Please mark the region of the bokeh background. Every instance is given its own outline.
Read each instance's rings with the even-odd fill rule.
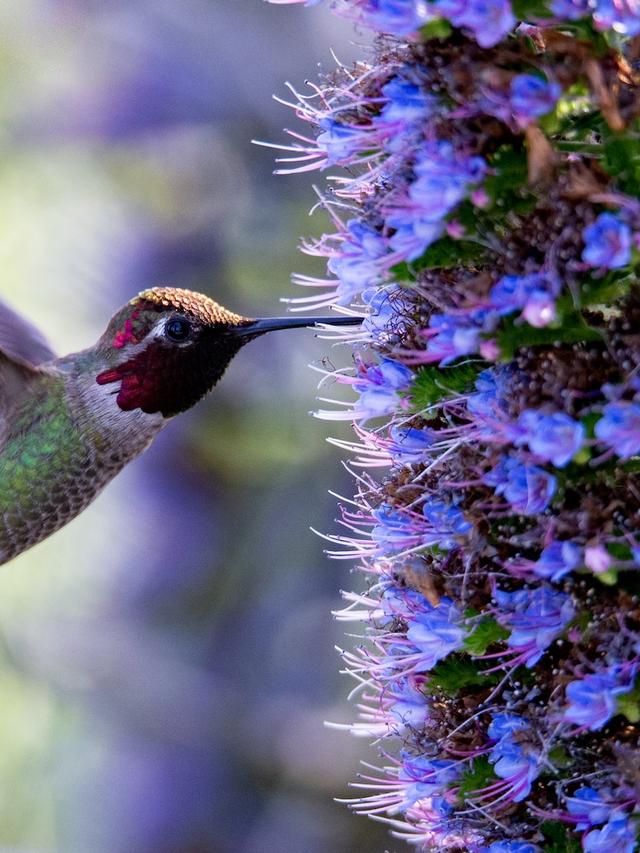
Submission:
[[[354,583],[344,562],[328,562],[309,527],[332,529],[335,504],[327,489],[348,493],[352,485],[325,437],[338,428],[312,419],[316,378],[306,365],[325,356],[346,364],[349,356],[303,330],[265,337],[242,351],[211,398],[173,423],[139,461],[133,462],[80,519],[0,571],[0,850],[40,853],[344,853],[390,849],[384,830],[350,814],[331,797],[347,795],[364,743],[323,727],[323,720],[346,721],[353,716],[343,697],[353,685],[339,676],[334,644],[342,642],[342,630],[330,620],[340,589]],[[0,295],[40,325],[61,354],[93,343],[115,309],[144,286],[170,284],[204,290],[231,308],[254,316],[282,313],[279,297],[292,294],[290,271],[320,272],[296,251],[297,236],[322,230],[322,216],[306,216],[313,201],[309,177],[273,178],[272,152],[250,145],[251,137],[279,140],[293,117],[270,96],[332,64],[330,46],[346,62],[354,53],[352,29],[319,9],[269,6],[256,0],[4,0],[0,5]]]

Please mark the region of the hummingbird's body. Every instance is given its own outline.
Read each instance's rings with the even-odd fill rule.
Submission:
[[[232,357],[249,340],[269,330],[325,322],[359,322],[359,318],[255,320],[231,313],[200,293],[170,288],[157,288],[140,294],[116,314],[95,347],[55,360],[35,330],[7,309],[0,323],[0,564],[10,559],[50,535],[80,513],[129,461],[141,453],[172,416],[191,407],[218,381]]]

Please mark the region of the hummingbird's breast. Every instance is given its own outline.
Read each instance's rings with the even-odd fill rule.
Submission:
[[[78,375],[53,369],[32,382],[7,419],[0,456],[0,563],[6,562],[59,529],[81,512],[128,462],[146,448],[163,424],[163,418],[138,412],[125,413],[118,409],[113,395],[96,385],[91,376]]]

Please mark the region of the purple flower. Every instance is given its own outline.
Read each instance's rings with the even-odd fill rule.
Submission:
[[[396,463],[406,464],[422,461],[427,451],[433,443],[433,435],[429,430],[406,427],[392,426],[390,432],[392,443],[390,450]]]
[[[506,456],[490,471],[484,475],[483,480],[486,484],[494,487],[497,494],[503,494],[506,499],[517,513],[524,515],[535,515],[544,511],[549,504],[556,490],[556,478],[536,465],[524,464],[515,458]]]
[[[510,96],[511,106],[517,122],[523,129],[540,117],[550,112],[554,107],[561,93],[561,87],[554,81],[550,82],[541,76],[530,74],[518,74],[511,81],[511,92]]]
[[[388,708],[388,714],[398,723],[409,728],[417,728],[425,724],[429,716],[429,707],[424,695],[418,688],[412,679],[405,678],[394,681],[385,697],[391,699],[393,704]]]
[[[612,665],[601,672],[588,675],[581,679],[573,681],[567,686],[566,693],[569,703],[562,717],[567,721],[594,731],[603,727],[617,712],[617,697],[631,691],[634,686],[635,666]]]
[[[386,218],[386,224],[391,228],[395,229],[395,233],[389,238],[389,245],[393,253],[410,262],[420,258],[429,246],[444,234],[444,226],[442,222],[431,222],[417,216],[415,212],[409,209],[398,209]]]
[[[480,848],[480,853],[538,853],[541,848],[537,845],[529,842],[521,841],[496,841],[489,846]]]
[[[540,773],[540,752],[526,739],[530,728],[525,721],[513,714],[501,713],[495,715],[488,729],[488,737],[497,741],[488,755],[497,776],[511,781],[509,800],[519,802],[526,798],[530,792],[532,784]]]
[[[399,404],[399,393],[409,388],[413,379],[413,374],[411,370],[403,365],[390,359],[383,359],[379,364],[366,367],[353,384],[353,389],[361,395],[356,407],[359,416],[365,418],[376,417],[393,411]]]
[[[575,827],[579,832],[588,829],[595,825],[604,823],[608,818],[611,812],[611,807],[603,801],[598,791],[590,787],[585,786],[576,790],[573,795],[565,798],[568,814],[577,821]]]
[[[496,614],[497,622],[512,631],[506,643],[511,648],[519,652],[526,667],[532,667],[539,661],[547,647],[559,636],[563,633],[568,623],[574,616],[575,609],[570,596],[545,586],[534,589],[524,589],[511,593],[495,590],[494,597],[500,610]]]
[[[515,444],[528,443],[531,451],[545,461],[550,462],[557,467],[564,468],[583,445],[585,438],[585,430],[582,424],[563,413],[545,414],[535,410],[525,410],[521,414],[515,427]]]
[[[400,36],[406,36],[415,31],[432,19],[433,15],[428,9],[427,4],[421,0],[368,0],[364,8],[363,15],[364,21],[369,25],[384,32]]]
[[[556,581],[580,565],[582,561],[582,552],[580,547],[572,542],[555,540],[544,548],[539,559],[531,565],[531,570],[539,577]]]
[[[485,175],[487,167],[485,160],[478,156],[468,157],[457,152],[451,142],[441,142],[426,145],[418,154],[414,167],[417,178],[411,186],[409,194],[411,199],[419,208],[421,217],[429,221],[434,222],[443,219],[468,193],[470,187],[479,183]]]
[[[377,339],[384,335],[393,334],[398,327],[404,325],[399,319],[408,303],[402,290],[394,284],[384,287],[371,287],[364,290],[360,295],[361,300],[369,309],[369,313],[363,322],[362,328],[368,332],[373,339]]]
[[[637,848],[637,837],[634,822],[624,815],[620,814],[610,819],[601,829],[592,830],[583,838],[582,849],[587,853],[633,853]]]
[[[600,574],[607,572],[610,569],[613,562],[612,557],[604,545],[598,543],[586,546],[584,552],[584,562],[585,566],[595,573]]]
[[[509,422],[508,388],[516,373],[511,366],[501,366],[486,369],[479,374],[475,384],[478,393],[471,394],[467,400],[467,409],[480,423],[482,434],[490,441],[496,433],[501,435],[504,425]]]
[[[606,212],[599,215],[593,223],[584,229],[583,234],[585,245],[581,258],[591,267],[610,269],[615,269],[626,266],[631,261],[631,248],[632,236],[630,227],[615,214]]]
[[[431,798],[445,787],[458,780],[460,773],[459,767],[454,761],[443,759],[430,759],[424,756],[415,756],[403,751],[402,758],[402,764],[398,773],[398,780],[408,783],[404,791],[404,798],[399,810],[405,811],[419,801],[428,797]]]
[[[446,18],[455,26],[470,30],[480,46],[485,48],[494,46],[509,32],[513,29],[516,23],[509,0],[436,0],[435,6],[440,14]]]
[[[397,510],[387,504],[383,504],[370,513],[377,523],[373,528],[371,534],[372,541],[378,545],[383,554],[391,554],[421,544],[424,531],[424,527],[416,522],[410,513]]]
[[[437,99],[432,95],[425,92],[420,85],[409,76],[399,76],[394,77],[382,87],[382,94],[387,100],[379,115],[373,120],[375,124],[397,124],[404,125],[414,123],[429,116],[438,105]]]
[[[624,402],[608,403],[603,410],[603,417],[596,423],[594,431],[597,438],[604,443],[610,446],[620,458],[627,458],[640,453],[640,403]]]
[[[379,261],[388,251],[386,241],[378,231],[357,220],[350,220],[346,227],[345,237],[341,242],[339,251],[327,262],[327,269],[338,278],[337,299],[338,304],[347,304],[364,288],[380,282],[384,274]]]
[[[421,652],[420,666],[425,669],[432,669],[437,662],[462,647],[467,632],[460,626],[462,619],[458,610],[449,598],[443,597],[437,607],[429,605],[425,611],[412,616],[406,638]]]
[[[396,197],[386,210],[386,225],[396,231],[389,240],[392,251],[409,261],[415,260],[423,254],[427,247],[444,233],[444,219],[472,190],[482,180],[488,167],[482,157],[466,155],[456,151],[450,142],[428,142],[418,152],[414,165],[416,179],[410,184],[407,196]]]
[[[465,536],[473,529],[473,525],[465,519],[464,513],[458,508],[441,500],[433,499],[428,499],[423,508],[423,515],[432,527],[437,540],[438,547],[444,550],[450,550],[460,544],[457,538]]]
[[[326,157],[325,165],[334,165],[348,161],[359,152],[368,150],[372,145],[368,139],[367,132],[362,126],[339,122],[331,118],[323,118],[319,123],[321,131],[316,140],[318,148],[325,153]]]
[[[578,20],[590,14],[591,8],[590,0],[552,0],[551,7],[552,13],[560,18],[570,20]]]
[[[640,3],[636,0],[597,0],[596,9],[593,14],[594,24],[598,30],[612,29],[616,32],[626,36],[634,36],[640,33]]]

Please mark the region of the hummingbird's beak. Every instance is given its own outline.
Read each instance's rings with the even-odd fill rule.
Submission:
[[[273,318],[262,318],[249,321],[240,325],[231,327],[230,331],[235,335],[245,338],[252,338],[271,331],[283,329],[322,326],[327,325],[331,326],[358,325],[362,323],[363,317],[341,315],[328,317],[295,317]]]

